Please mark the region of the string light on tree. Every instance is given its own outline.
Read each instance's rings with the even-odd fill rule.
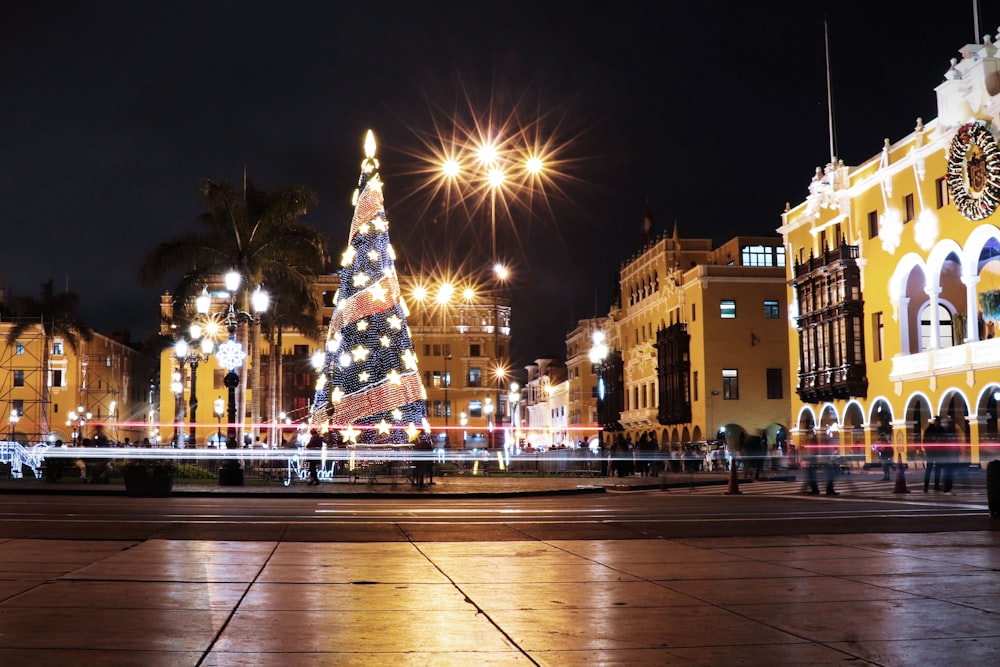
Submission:
[[[336,421],[342,439],[345,443],[364,445],[404,445],[416,441],[422,433],[428,433],[425,391],[418,372],[417,360],[406,319],[408,312],[402,296],[394,264],[396,256],[391,244],[373,132],[369,131],[365,141],[365,156],[354,201],[355,208],[346,249],[341,256],[340,288],[334,299],[335,306],[328,330],[325,355],[317,385],[311,422],[323,426]]]

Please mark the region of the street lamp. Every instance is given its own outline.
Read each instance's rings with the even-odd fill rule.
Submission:
[[[589,355],[592,364],[597,374],[597,399],[595,408],[597,420],[600,427],[605,427],[604,418],[606,390],[606,381],[604,375],[604,365],[609,353],[609,349],[606,343],[606,337],[604,332],[600,330],[595,330],[592,335],[592,346]],[[600,436],[600,429],[597,434]]]
[[[520,385],[516,382],[512,382],[509,387],[508,400],[511,420],[511,431],[514,436],[514,447],[518,446],[520,442],[520,416],[518,413],[518,408],[520,400]]]
[[[449,426],[450,405],[448,392],[450,384],[450,375],[448,369],[448,362],[452,357],[451,353],[444,356],[444,374],[442,379],[444,387],[444,408],[445,430],[445,449],[449,449],[450,438],[448,426]]]
[[[12,408],[10,412],[9,419],[9,440],[13,442],[14,438],[16,425],[20,418],[20,416],[17,408]]]
[[[225,275],[225,286],[229,296],[226,324],[229,337],[216,347],[216,358],[221,367],[228,369],[223,382],[228,391],[228,420],[226,449],[234,449],[238,448],[236,391],[241,379],[234,369],[242,366],[246,356],[243,346],[235,339],[238,323],[259,324],[261,314],[268,308],[269,298],[266,292],[259,286],[251,296],[251,303],[254,314],[236,309],[236,291],[240,288],[241,278],[240,272],[232,271]],[[220,472],[220,484],[231,485],[243,485],[242,470],[235,459],[228,459]],[[254,345],[254,378],[259,381],[259,345]],[[254,382],[254,401],[259,401],[258,382]]]
[[[490,396],[486,396],[483,409],[486,416],[487,434],[487,448],[492,450],[493,446],[493,425],[491,421],[491,416],[494,410],[494,405]]]
[[[467,414],[464,411],[460,413],[460,424],[462,428],[463,435],[462,436],[462,447],[463,451],[465,451],[467,434],[466,429],[468,422]]]
[[[170,388],[175,397],[174,424],[174,434],[173,439],[175,447],[184,447],[180,440],[180,426],[182,422],[182,416],[183,404],[182,400],[183,384],[180,371],[173,371]]]
[[[475,145],[444,149],[439,153],[440,161],[438,167],[447,185],[447,193],[450,197],[452,183],[462,177],[467,168],[474,176],[467,182],[478,195],[488,191],[490,223],[490,260],[492,287],[492,310],[493,346],[491,360],[494,376],[495,405],[499,416],[502,386],[505,380],[499,342],[500,318],[499,296],[502,286],[509,276],[509,269],[498,258],[496,233],[497,205],[498,195],[506,209],[510,210],[507,194],[516,195],[524,189],[534,192],[534,185],[541,183],[546,165],[542,155],[538,152],[539,146],[526,145],[524,133],[504,138],[491,126],[484,130]]]
[[[84,410],[83,406],[78,406],[75,411],[71,410],[68,414],[66,425],[75,428],[76,432],[74,436],[75,442],[77,446],[82,445],[84,428],[87,421],[92,420],[92,413]]]
[[[189,364],[191,369],[189,407],[189,441],[192,446],[197,446],[196,422],[196,413],[198,405],[197,394],[197,370],[199,363],[208,361],[214,348],[214,344],[210,337],[202,337],[203,332],[200,324],[192,323],[189,330],[191,342],[181,338],[176,341],[174,348],[175,354],[182,368],[185,363]],[[198,302],[199,314],[206,315],[208,311],[205,303],[205,310],[201,311],[202,303],[199,296]]]
[[[222,439],[221,436],[221,419],[224,413],[226,405],[224,400],[220,395],[213,402],[214,413],[217,419],[217,430],[216,447],[220,447]]]

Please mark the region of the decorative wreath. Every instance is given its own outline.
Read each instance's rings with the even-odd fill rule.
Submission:
[[[991,131],[983,121],[974,121],[961,126],[958,130],[949,149],[947,171],[947,185],[953,201],[961,214],[969,220],[976,221],[984,219],[993,213],[1000,203],[1000,149]]]

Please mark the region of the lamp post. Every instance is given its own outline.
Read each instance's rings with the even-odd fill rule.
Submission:
[[[541,178],[545,165],[543,158],[538,152],[539,145],[522,145],[524,136],[503,137],[491,127],[487,127],[481,141],[475,145],[443,149],[440,154],[446,157],[440,164],[440,172],[447,185],[446,191],[450,199],[452,182],[461,178],[470,162],[474,165],[468,170],[475,174],[469,182],[477,196],[484,191],[480,188],[488,188],[490,235],[490,267],[492,286],[492,309],[493,347],[491,355],[495,406],[500,416],[502,386],[505,380],[504,366],[501,360],[499,338],[500,321],[499,300],[501,287],[509,275],[509,269],[498,259],[496,229],[498,195],[506,208],[510,208],[504,194],[517,195],[521,189],[530,189]]]
[[[86,423],[92,418],[92,413],[84,410],[83,406],[78,406],[75,411],[71,410],[68,414],[68,418],[66,424],[76,429],[74,441],[77,446],[82,445],[84,428]]]
[[[462,447],[463,451],[465,451],[467,434],[466,429],[468,422],[467,414],[464,411],[460,413],[460,419],[459,419],[463,434],[462,437]]]
[[[214,413],[217,419],[217,431],[216,446],[219,447],[222,439],[221,434],[221,419],[225,409],[225,400],[219,395],[213,402]]]
[[[17,408],[12,408],[10,412],[9,419],[9,440],[14,442],[15,430],[16,426],[20,418]]]
[[[448,369],[448,361],[452,358],[450,353],[444,356],[444,374],[442,379],[444,387],[444,408],[445,430],[445,447],[446,451],[450,447],[449,424],[450,407],[448,390],[450,385],[450,375]]]
[[[604,366],[609,350],[606,341],[605,333],[600,330],[595,330],[592,335],[592,345],[589,356],[597,375],[597,392],[595,409],[598,425],[602,428],[606,425],[604,417],[605,407],[606,387],[604,373]],[[603,438],[598,430],[599,437]]]
[[[235,369],[242,365],[246,357],[243,347],[236,339],[236,332],[239,323],[258,324],[262,313],[267,309],[269,301],[267,293],[259,286],[250,298],[254,314],[239,310],[235,306],[236,293],[241,283],[241,276],[236,270],[226,274],[225,279],[226,290],[229,294],[229,303],[226,319],[226,324],[229,338],[217,346],[216,355],[218,363],[228,371],[223,381],[228,391],[228,420],[226,449],[234,449],[238,448],[236,390],[240,383],[240,378]],[[220,485],[242,485],[243,477],[239,462],[229,458],[220,470]]]
[[[486,396],[483,409],[486,416],[487,436],[487,448],[491,451],[493,448],[493,424],[491,421],[491,416],[494,410],[494,405],[490,396]]]
[[[181,338],[176,341],[174,348],[175,354],[182,368],[185,363],[189,364],[191,369],[190,382],[189,411],[189,442],[191,446],[197,446],[196,422],[196,413],[198,405],[197,394],[197,371],[199,363],[209,359],[214,348],[214,344],[210,337],[202,337],[202,326],[196,323],[191,323],[190,330],[191,342]],[[198,302],[199,314],[207,315],[207,304],[204,311],[201,310],[202,304],[199,297]]]
[[[183,386],[182,377],[180,371],[173,371],[171,378],[171,383],[170,387],[175,399],[174,414],[174,425],[173,446],[178,447],[182,447],[180,431],[182,420],[183,402],[182,398]]]
[[[511,431],[514,437],[514,447],[517,448],[520,442],[520,417],[518,410],[520,399],[520,385],[516,382],[512,382],[509,387],[508,400],[508,404],[510,411]]]

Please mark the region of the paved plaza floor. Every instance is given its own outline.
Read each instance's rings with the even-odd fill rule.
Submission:
[[[606,540],[547,540],[432,542],[331,542],[0,538],[0,664],[5,666],[88,665],[535,665],[1000,665],[1000,531]]]

